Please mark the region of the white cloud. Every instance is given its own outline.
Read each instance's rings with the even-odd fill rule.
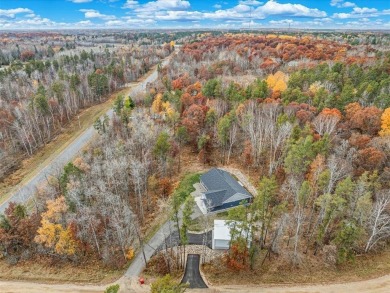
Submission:
[[[89,26],[93,24],[90,20],[82,20],[84,21],[80,21],[75,24],[78,26]]]
[[[110,20],[104,23],[106,24],[104,25],[109,26],[122,26],[126,24],[124,21],[118,20]]]
[[[108,15],[102,14],[98,11],[93,9],[80,9],[79,11],[84,13],[85,18],[97,18],[105,20],[112,20],[117,18],[113,15]]]
[[[195,11],[167,11],[164,13],[160,13],[156,14],[155,18],[158,20],[174,20],[178,21],[195,20],[200,20],[203,18],[203,14],[201,12]]]
[[[330,4],[332,6],[336,6],[337,8],[341,8],[356,7],[356,4],[348,1],[344,2],[344,0],[332,0]]]
[[[290,19],[286,19],[282,20],[273,20],[269,21],[269,23],[274,25],[277,24],[277,25],[282,24],[290,24],[294,23],[294,21]]]
[[[365,7],[361,8],[360,7],[356,7],[354,8],[353,9],[353,13],[358,14],[366,14],[375,13],[379,11],[375,8],[369,8]]]
[[[123,8],[127,8],[132,9],[138,6],[139,5],[138,1],[132,0],[127,0],[125,4],[124,3]]]
[[[6,16],[4,17],[14,18],[16,14],[28,13],[32,13],[34,12],[30,9],[26,8],[17,8],[13,9],[4,9],[6,10],[0,9],[0,16]]]
[[[147,2],[143,4],[141,4],[137,1],[133,0],[127,0],[127,1],[123,6],[123,8],[128,8],[133,9],[137,12],[155,12],[163,10],[179,11],[186,10],[190,8],[190,2],[185,0],[159,0]]]
[[[381,14],[385,14],[385,9],[383,12],[379,12],[376,8],[370,8],[364,7],[362,8],[358,7],[354,7],[352,11],[349,13],[335,13],[333,14],[333,18],[344,19],[352,18],[371,17],[376,17],[380,15]]]
[[[344,1],[342,0],[331,0],[330,5],[332,6],[336,6],[340,4],[340,3]]]
[[[92,0],[68,0],[74,3],[78,3],[76,4],[81,3],[86,3],[94,1]]]
[[[214,11],[216,12],[209,12],[203,13],[203,18],[213,20],[217,20],[221,19],[226,20],[242,20],[246,18],[249,18],[249,14],[251,9],[250,6],[249,6],[241,4],[229,9],[219,10]]]
[[[300,4],[293,4],[289,3],[283,4],[270,0],[265,4],[255,9],[254,14],[260,16],[261,19],[267,16],[274,15],[292,16],[301,17],[310,17],[312,18],[325,17],[327,16],[326,12],[315,9],[317,8],[312,9]]]
[[[127,0],[122,8],[131,10],[125,14],[131,15],[136,18],[145,19],[152,19],[168,21],[179,21],[204,20],[240,20],[245,21],[250,18],[257,20],[276,15],[294,17],[300,17],[321,18],[327,16],[326,12],[313,8],[309,8],[300,4],[293,4],[289,3],[283,4],[279,3],[274,0],[267,1],[263,6],[261,1],[253,0],[241,0],[238,5],[227,9],[222,9],[220,3],[213,6],[218,10],[205,12],[190,10],[190,2],[185,0],[156,0],[141,4],[137,1],[133,0]]]
[[[372,27],[385,28],[389,20],[381,20],[376,17],[384,15],[390,15],[390,9],[379,11],[375,8],[358,7],[353,3],[346,0],[328,0],[332,6],[343,8],[350,7],[349,11],[343,10],[328,17],[325,11],[299,4],[287,3],[280,3],[276,0],[270,0],[263,3],[258,0],[236,0],[237,5],[227,8],[221,8],[230,5],[222,0],[205,11],[192,10],[190,2],[195,0],[126,0],[122,7],[127,9],[125,17],[106,14],[94,9],[81,9],[85,17],[82,21],[70,23],[57,22],[41,17],[28,8],[19,8],[4,10],[0,10],[0,26],[7,28],[69,28],[88,27],[93,28],[116,27],[137,27],[142,28],[163,27],[183,27],[183,22],[188,22],[190,28],[199,27],[238,28],[273,27],[289,27],[314,28],[318,27],[335,28],[342,26],[361,28]],[[67,0],[76,3],[92,2],[94,0]],[[119,0],[98,0],[107,4]],[[93,22],[94,19],[100,19],[105,22],[98,21]],[[312,1],[313,5],[318,1]],[[268,21],[260,21],[264,19]]]
[[[351,7],[356,7],[356,4],[351,2],[347,2],[349,1],[345,2],[342,4],[342,7],[346,7],[344,8]]]
[[[258,6],[263,4],[264,3],[259,1],[253,0],[241,0],[243,1],[239,1],[239,5],[240,4],[251,6]]]

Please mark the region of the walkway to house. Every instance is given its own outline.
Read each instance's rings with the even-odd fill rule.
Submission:
[[[204,204],[203,203],[202,198],[201,200],[202,193],[206,191],[202,184],[199,182],[193,185],[195,189],[196,190],[191,193],[191,196],[193,196],[195,200],[196,206],[202,213],[203,215],[207,214],[207,211]]]
[[[189,287],[192,288],[208,288],[208,287],[204,281],[200,273],[199,267],[200,263],[200,255],[198,254],[188,254],[187,258],[186,267],[185,273],[181,283],[189,283]]]

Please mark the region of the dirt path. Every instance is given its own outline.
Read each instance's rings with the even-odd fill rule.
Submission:
[[[382,277],[374,279],[362,281],[348,283],[338,284],[316,285],[302,285],[280,286],[260,286],[256,287],[252,286],[245,287],[241,286],[220,286],[213,288],[218,292],[237,292],[256,293],[260,292],[265,293],[308,293],[336,293],[340,292],[363,293],[390,293],[390,274]]]
[[[340,293],[344,292],[359,293],[386,293],[390,292],[390,275],[378,278],[369,280],[340,284],[318,285],[279,285],[269,286],[265,285],[253,286],[245,286],[231,285],[212,287],[208,289],[200,289],[188,290],[188,292],[195,293],[202,293],[215,292],[225,293],[235,292],[256,293],[260,292],[265,293]],[[107,286],[97,285],[45,284],[27,282],[7,281],[0,281],[0,292],[5,293],[39,293],[43,292],[48,293],[64,292],[83,293],[102,293]],[[146,285],[140,286],[135,279],[131,279],[122,278],[116,283],[120,284],[120,292],[134,293],[143,292],[150,292],[150,287]]]
[[[47,293],[63,293],[67,292],[78,293],[100,293],[104,292],[109,285],[100,285],[86,284],[82,285],[70,284],[47,284],[31,282],[7,281],[0,281],[0,293],[40,293],[44,292]],[[137,281],[137,279],[132,279],[123,277],[113,284],[120,284],[120,292],[133,293],[150,292],[150,287],[146,285],[140,285]]]

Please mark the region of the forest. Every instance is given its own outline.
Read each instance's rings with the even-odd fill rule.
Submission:
[[[82,110],[106,100],[110,94],[143,76],[152,66],[157,64],[171,53],[170,46],[150,46],[138,45],[136,42],[125,47],[121,46],[117,47],[73,49],[69,46],[68,50],[55,52],[50,44],[30,50],[16,46],[12,54],[16,58],[10,65],[0,72],[0,157],[3,162],[0,169],[0,179],[20,166],[22,159],[32,156],[36,151],[49,142]]]
[[[177,183],[192,169],[188,162],[195,162],[197,170],[206,170],[212,166],[233,166],[248,175],[258,190],[252,204],[228,211],[227,219],[240,222],[239,227],[232,225],[232,233],[238,235],[216,265],[231,271],[254,270],[271,262],[285,262],[293,268],[301,266],[313,258],[335,267],[354,261],[356,255],[380,253],[388,248],[390,237],[390,143],[390,54],[382,44],[387,40],[355,44],[311,36],[259,35],[240,35],[228,33],[222,36],[211,36],[183,45],[167,66],[158,69],[159,77],[142,97],[118,96],[113,105],[114,119],[102,118],[95,122],[97,137],[88,149],[67,165],[62,172],[48,179],[48,185],[39,186],[32,209],[20,204],[10,204],[0,222],[0,243],[3,253],[16,261],[28,257],[28,253],[77,262],[93,257],[110,266],[123,267],[143,244],[150,226],[159,213],[175,215],[182,203],[191,211],[188,189]],[[17,145],[28,154],[48,139],[53,131],[80,108],[95,102],[124,83],[132,79],[169,54],[169,49],[159,48],[138,51],[133,48],[133,52],[121,55],[117,52],[88,53],[55,59],[48,64],[32,61],[8,70],[1,83],[11,85],[2,89],[4,119],[0,125],[8,150]],[[186,235],[188,220],[176,226],[181,235]],[[173,257],[168,249],[163,256],[169,274],[169,264]],[[241,235],[251,235],[250,247],[246,245],[248,239]],[[186,237],[181,237],[182,246],[186,246]],[[145,58],[146,53],[150,63],[141,63]]]

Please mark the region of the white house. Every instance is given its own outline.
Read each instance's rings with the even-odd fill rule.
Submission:
[[[212,249],[221,249],[225,250],[229,249],[229,245],[231,240],[230,228],[226,220],[214,220],[214,227],[212,231]],[[250,245],[250,240],[249,238],[248,245],[248,249]]]

